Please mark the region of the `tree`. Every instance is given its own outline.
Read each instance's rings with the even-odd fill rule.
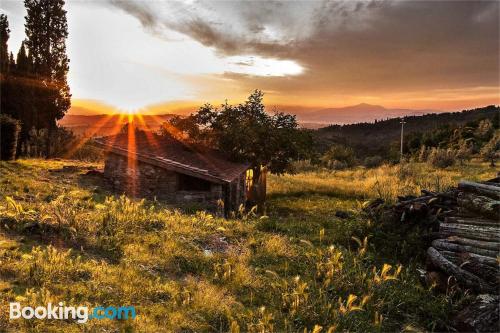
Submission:
[[[500,158],[500,134],[497,133],[497,134],[492,137],[490,141],[483,146],[480,152],[480,153],[484,160],[490,162],[490,167],[495,167],[495,163],[498,158]]]
[[[8,41],[10,34],[9,24],[6,14],[0,14],[0,70],[2,75],[5,75],[7,73],[9,64]]]
[[[27,12],[25,30],[27,38],[25,44],[33,61],[32,68],[33,78],[37,84],[33,86],[33,99],[32,104],[37,128],[46,127],[48,132],[46,157],[51,157],[51,138],[56,126],[56,121],[62,118],[69,108],[71,95],[67,80],[67,75],[69,68],[69,60],[66,53],[66,40],[68,36],[68,30],[66,12],[63,8],[65,4],[64,0],[25,0],[25,5]]]
[[[19,75],[26,75],[30,74],[32,67],[31,60],[29,56],[27,54],[25,46],[25,42],[23,41],[17,54],[16,63],[16,73]]]
[[[312,139],[309,133],[299,129],[295,116],[276,111],[272,116],[266,112],[263,102],[263,93],[259,90],[255,90],[244,103],[233,106],[226,103],[219,108],[215,108],[209,104],[202,106],[197,113],[193,114],[186,118],[177,117],[170,120],[169,124],[164,127],[164,131],[177,136],[183,136],[195,143],[209,146],[218,149],[227,155],[231,160],[241,162],[248,162],[253,173],[254,185],[258,186],[260,178],[265,176],[266,169],[278,174],[285,172],[293,160],[305,157],[311,145]],[[173,126],[175,130],[169,129],[168,126]],[[262,196],[258,201],[264,202]]]
[[[8,85],[9,54],[8,51],[8,41],[10,32],[8,20],[6,15],[0,13],[0,101],[0,110],[2,110],[2,113],[7,113],[9,101],[8,100],[8,94],[6,93]]]
[[[27,143],[30,129],[34,126],[39,125],[34,123],[34,117],[32,97],[35,87],[31,73],[31,61],[27,53],[23,41],[17,55],[17,62],[11,52],[9,57],[8,72],[2,79],[2,101],[1,103],[2,113],[7,114],[21,122],[21,130],[19,134],[17,152],[16,156],[20,156],[22,151],[21,147]]]
[[[15,79],[12,72],[15,70],[15,62],[12,53],[9,54],[8,49],[8,42],[10,33],[8,20],[6,15],[0,13],[0,74],[1,72],[0,81],[0,109],[2,114],[11,116],[12,118],[19,119],[17,112],[16,103],[17,101],[15,93],[16,92],[15,85]],[[17,143],[17,131],[16,134],[16,140],[11,141]]]

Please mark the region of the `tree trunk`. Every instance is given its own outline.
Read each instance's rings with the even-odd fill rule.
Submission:
[[[399,202],[395,204],[396,207],[400,207],[405,206],[409,204],[414,203],[426,202],[431,199],[437,197],[434,195],[425,195],[427,196],[418,197],[413,199],[405,200]]]
[[[457,201],[459,205],[464,208],[470,211],[475,212],[480,215],[484,217],[492,218],[496,220],[500,219],[500,201],[491,198],[486,196],[480,196],[468,193],[463,192],[459,194]]]
[[[490,242],[492,241],[498,243],[500,242],[500,238],[499,229],[495,227],[470,225],[462,224],[445,223],[441,223],[439,229],[440,234],[444,238],[451,236],[456,236],[485,241]]]
[[[453,321],[454,326],[458,332],[497,332],[499,328],[500,300],[499,296],[485,295],[479,295],[473,303],[463,310],[459,312]]]
[[[463,245],[454,243],[444,239],[437,239],[432,242],[432,246],[437,249],[455,252],[472,253],[481,255],[493,258],[496,258],[500,251],[489,250],[476,247],[468,245]]]
[[[267,180],[267,168],[265,167],[261,167],[259,174],[258,180],[259,186],[259,192],[257,204],[257,209],[259,214],[265,214],[266,210],[265,204],[266,202]]]
[[[498,263],[496,258],[489,257],[477,254],[465,252],[457,252],[442,250],[440,252],[444,257],[453,262],[452,258],[459,261],[459,265],[467,261],[471,261],[479,263],[482,265],[489,266],[497,270],[498,270]]]
[[[478,292],[494,292],[495,288],[487,283],[483,280],[475,275],[459,267],[451,262],[442,255],[433,247],[429,247],[427,251],[428,257],[431,261],[433,265],[439,268],[450,276],[454,276],[459,283],[465,287],[470,288]]]
[[[465,238],[456,236],[452,236],[447,238],[446,237],[446,241],[457,244],[464,245],[487,250],[500,252],[500,242],[490,242]]]
[[[479,277],[488,283],[492,286],[497,287],[499,283],[499,279],[500,277],[498,268],[483,262],[479,259],[475,257],[468,257],[467,254],[461,254],[453,252],[445,251],[440,251],[440,254],[445,258],[460,268],[465,270]]]
[[[465,192],[469,192],[478,194],[482,196],[486,196],[500,201],[500,188],[495,186],[467,181],[460,181],[458,185],[458,189]]]
[[[252,203],[257,205],[257,210],[260,215],[265,213],[266,189],[267,168],[263,166],[252,167],[253,172],[252,185],[250,190],[249,201]]]
[[[47,130],[46,147],[46,159],[49,159],[51,156],[51,150],[52,132],[52,124],[53,123],[49,122]]]
[[[451,216],[445,218],[445,223],[449,223],[464,224],[472,225],[485,226],[496,227],[500,228],[500,221],[485,219],[476,218],[462,217]]]

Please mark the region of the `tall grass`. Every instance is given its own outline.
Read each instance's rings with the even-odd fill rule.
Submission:
[[[453,186],[462,178],[475,179],[483,179],[495,176],[495,170],[488,167],[486,163],[476,162],[466,166],[457,166],[444,169],[437,169],[424,163],[412,163],[393,165],[384,165],[377,168],[370,168],[358,167],[346,170],[338,170],[334,171],[322,170],[312,171],[295,174],[286,174],[282,176],[270,175],[269,180],[269,196],[292,195],[301,195],[315,193],[332,195],[344,198],[353,198],[362,199],[379,197],[390,201],[396,199],[398,195],[419,195],[422,188],[433,191],[442,191]]]
[[[370,222],[359,213],[359,199],[380,196],[391,200],[402,189],[414,194],[421,188],[444,188],[463,175],[489,176],[492,172],[479,166],[467,170],[453,169],[436,172],[421,165],[404,167],[384,166],[377,169],[308,173],[270,178],[269,216],[263,217],[249,215],[227,220],[202,212],[187,214],[158,202],[133,200],[108,193],[97,183],[86,180],[83,170],[64,174],[49,172],[49,169],[77,162],[59,161],[24,160],[1,165],[4,176],[0,182],[0,313],[0,331],[53,332],[59,331],[216,332],[276,332],[399,331],[409,326],[425,330],[446,330],[448,317],[463,298],[459,292],[439,296],[419,284],[413,261],[401,267],[395,259],[381,257],[369,238]],[[137,319],[124,321],[94,320],[82,325],[70,321],[8,320],[8,302],[18,301],[25,305],[40,305],[62,301],[70,305],[134,305],[138,315]],[[349,210],[350,217],[341,220],[333,215],[337,209]],[[439,185],[432,178],[439,177]]]

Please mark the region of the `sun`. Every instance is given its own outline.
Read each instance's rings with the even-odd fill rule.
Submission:
[[[134,115],[142,113],[140,109],[126,109],[122,111],[124,112],[123,113],[127,114],[128,115]]]

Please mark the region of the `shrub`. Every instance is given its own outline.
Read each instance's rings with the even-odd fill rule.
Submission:
[[[492,137],[494,132],[494,128],[492,122],[488,119],[483,119],[485,120],[481,120],[475,133],[477,138],[481,140],[486,141],[490,140]]]
[[[101,149],[93,145],[88,141],[82,141],[86,139],[80,139],[82,143],[77,143],[75,149],[70,149],[67,154],[68,158],[84,161],[91,162],[98,162],[104,160],[104,151]]]
[[[417,156],[418,162],[426,162],[429,154],[429,151],[425,145],[422,145],[419,150],[418,153],[418,158]]]
[[[15,159],[17,146],[18,137],[20,130],[21,126],[19,121],[10,117],[6,115],[0,115],[0,137],[1,145],[0,150],[1,160],[11,160]]]
[[[473,148],[472,144],[470,143],[470,139],[469,141],[465,140],[461,140],[458,144],[458,148],[456,152],[456,158],[460,161],[460,165],[464,165],[464,162],[470,160],[472,156]]]
[[[454,151],[449,149],[447,150],[439,148],[433,148],[430,153],[428,158],[428,162],[433,166],[439,168],[445,168],[454,165],[456,157],[456,155]]]
[[[312,160],[298,160],[293,162],[292,163],[290,169],[290,173],[294,173],[309,172],[318,170],[318,166],[314,165],[311,161]]]
[[[349,166],[346,162],[337,160],[327,161],[327,167],[333,170],[341,170],[345,169]]]
[[[77,139],[71,130],[69,130],[63,127],[58,127],[52,132],[51,147],[52,157],[74,158],[79,159],[68,154],[70,152],[76,147],[81,148],[78,144]],[[46,148],[48,131],[45,128],[37,129],[33,127],[29,132],[28,140],[22,145],[22,152],[25,157],[43,157],[47,150]]]
[[[321,161],[328,167],[334,169],[341,169],[355,165],[355,160],[354,153],[352,148],[339,145],[334,145],[322,156]]]
[[[484,145],[480,152],[483,159],[486,161],[490,162],[490,166],[494,167],[495,166],[495,162],[500,156],[500,135],[496,134],[496,135],[492,137],[490,141]]]
[[[72,147],[77,145],[76,138],[72,131],[67,129],[63,127],[58,127],[53,133],[53,139],[51,140],[52,144],[51,150],[53,157],[65,157]]]
[[[367,157],[364,161],[364,166],[368,168],[374,168],[379,166],[382,164],[383,160],[381,156],[376,155],[376,156]]]

